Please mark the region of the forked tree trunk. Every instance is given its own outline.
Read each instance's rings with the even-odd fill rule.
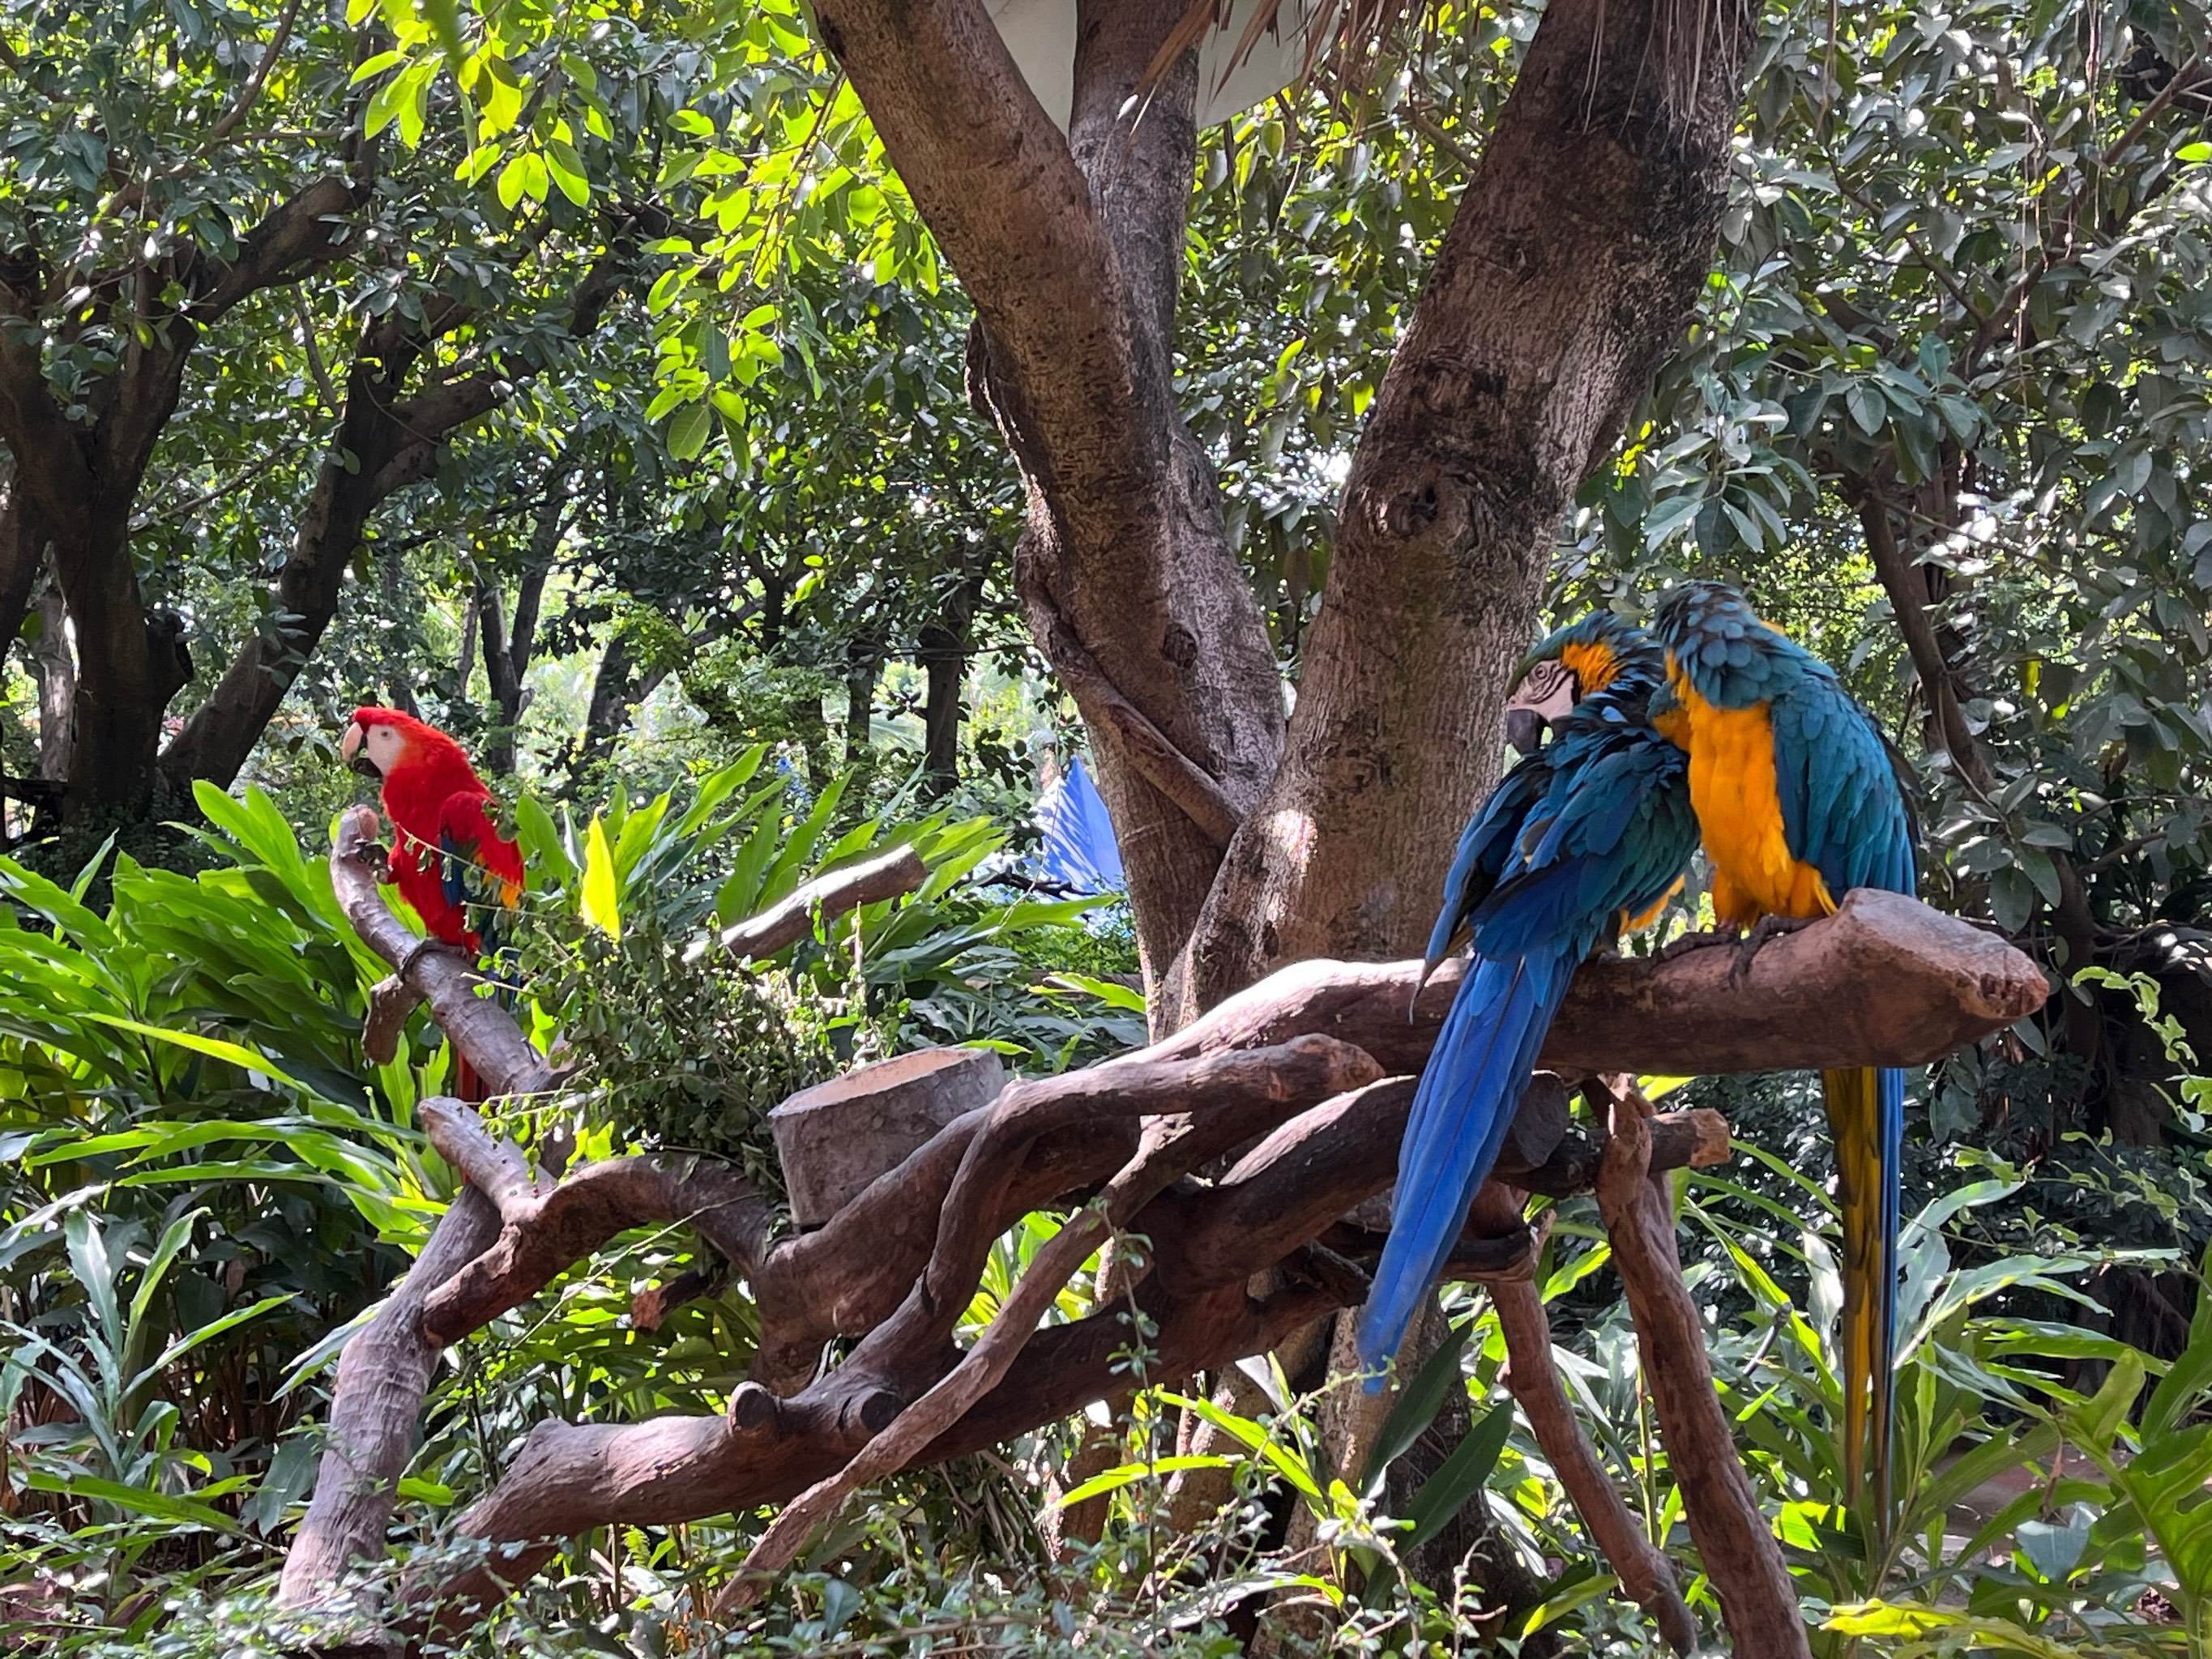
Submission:
[[[1741,4],[1561,0],[1547,13],[1370,418],[1346,491],[1336,553],[1286,736],[1280,684],[1260,611],[1226,540],[1210,468],[1175,408],[1169,356],[1193,170],[1195,70],[1188,58],[1132,102],[1182,0],[1098,0],[1079,6],[1072,129],[1064,141],[1029,92],[977,0],[823,0],[820,21],[918,204],[975,301],[981,338],[976,374],[1024,471],[1033,506],[1016,571],[1036,637],[1083,709],[1120,841],[1158,1027],[1172,1027],[1282,962],[1309,955],[1403,955],[1425,933],[1458,827],[1497,771],[1502,692],[1527,639],[1559,518],[1689,313],[1711,255],[1750,29]]]
[[[512,775],[516,765],[519,724],[527,700],[526,676],[533,658],[542,600],[566,526],[576,460],[573,447],[557,455],[550,470],[518,580],[511,623],[507,618],[497,577],[487,574],[477,585],[478,606],[483,620],[483,656],[497,719],[481,751],[483,768],[496,775]]]
[[[907,185],[976,305],[982,341],[978,374],[1032,489],[1032,508],[1016,575],[1048,656],[1096,663],[1097,680],[1073,684],[1093,734],[1102,788],[1115,817],[1148,972],[1158,977],[1179,953],[1212,886],[1222,846],[1142,766],[1119,707],[1164,738],[1238,808],[1256,800],[1281,751],[1282,695],[1263,621],[1225,539],[1209,468],[1175,410],[1169,348],[1194,161],[1194,68],[1186,61],[1154,90],[1135,129],[1121,113],[1182,7],[1181,0],[1129,0],[1079,7],[1072,133],[1064,138],[1029,91],[979,0],[833,0],[817,9],[824,40],[843,63]]]

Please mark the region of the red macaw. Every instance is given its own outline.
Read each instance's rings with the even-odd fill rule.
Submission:
[[[431,937],[479,957],[499,954],[501,922],[520,902],[525,871],[517,844],[499,832],[492,814],[492,799],[458,741],[411,716],[386,708],[357,708],[341,743],[341,756],[351,769],[380,781],[382,805],[396,832],[391,866],[399,890],[422,919]],[[471,1102],[485,1098],[483,1082],[465,1060],[456,1054],[455,1092]]]

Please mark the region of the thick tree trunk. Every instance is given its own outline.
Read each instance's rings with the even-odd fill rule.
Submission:
[[[77,672],[71,717],[72,742],[64,804],[64,818],[83,822],[108,813],[141,814],[151,805],[163,714],[171,698],[190,678],[190,663],[180,645],[180,625],[173,615],[146,609],[130,556],[126,527],[131,495],[89,516],[76,535],[55,535],[54,568],[74,627]]]
[[[1170,1027],[1281,962],[1308,955],[1402,953],[1425,931],[1457,827],[1496,773],[1503,683],[1527,640],[1557,522],[1692,306],[1709,260],[1750,30],[1741,8],[1564,0],[1547,12],[1383,387],[1347,486],[1327,601],[1309,645],[1286,751],[1279,681],[1260,614],[1225,541],[1208,467],[1174,409],[1168,356],[1192,167],[1194,71],[1188,59],[1135,105],[1130,96],[1182,6],[1172,0],[1097,0],[1079,9],[1072,128],[1065,143],[1034,101],[975,0],[827,0],[818,15],[903,177],[976,302],[976,374],[1030,484],[1031,516],[1016,570],[1035,632],[1085,712],[1121,846],[1158,1024]],[[1238,827],[1224,866],[1219,806]]]
[[[932,794],[942,794],[957,785],[959,731],[963,714],[962,696],[969,660],[964,640],[946,628],[932,623],[920,630],[918,656],[926,675],[924,712],[926,787]]]
[[[1191,946],[1184,1006],[1205,1006],[1281,963],[1318,953],[1380,957],[1416,950],[1432,918],[1457,829],[1498,772],[1503,697],[1510,666],[1527,645],[1562,511],[1618,438],[1624,416],[1687,315],[1708,267],[1725,188],[1725,164],[1752,28],[1741,7],[1559,0],[1547,12],[1375,403],[1347,483],[1325,599],[1309,640],[1283,767],[1239,832]]]
[[[65,607],[58,588],[49,582],[40,596],[38,607],[41,625],[39,635],[27,647],[39,685],[40,733],[40,778],[59,783],[68,777],[72,747],[74,708],[77,678],[74,655],[69,642]]]

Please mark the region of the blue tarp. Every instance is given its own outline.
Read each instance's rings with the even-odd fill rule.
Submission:
[[[1123,868],[1108,810],[1079,758],[1071,762],[1065,774],[1045,791],[1038,805],[1037,820],[1042,832],[1041,864],[1044,878],[1076,894],[1101,894],[1121,891],[1125,884]]]

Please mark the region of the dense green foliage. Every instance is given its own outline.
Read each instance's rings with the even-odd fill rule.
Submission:
[[[1012,581],[1015,473],[963,386],[969,310],[801,7],[355,2],[343,14],[263,5],[0,7],[0,319],[80,434],[110,416],[151,343],[198,342],[141,477],[130,481],[124,566],[148,612],[173,612],[195,671],[155,715],[207,708],[226,662],[290,627],[280,583],[349,406],[408,341],[406,394],[497,385],[374,503],[294,681],[229,795],[170,778],[160,811],[194,821],[174,838],[101,823],[0,861],[0,1626],[37,1651],[197,1655],[279,1650],[262,1596],[313,1473],[318,1425],[340,1344],[387,1289],[454,1190],[413,1122],[415,1103],[450,1076],[420,1016],[398,1060],[370,1066],[357,1034],[368,986],[383,973],[338,915],[321,858],[331,811],[356,793],[330,763],[334,718],[358,701],[410,700],[491,762],[531,860],[521,932],[526,1018],[580,1063],[560,1103],[589,1155],[658,1145],[727,1155],[772,1182],[765,1108],[825,1071],[921,1042],[988,1042],[1032,1074],[1083,1063],[1140,1039],[1143,997],[1115,908],[1031,890],[1026,823],[1037,760],[1073,722],[1030,653]],[[1706,300],[1562,534],[1554,601],[1632,609],[1683,573],[1741,579],[1767,611],[1838,665],[1917,767],[1931,897],[2020,939],[2080,984],[1924,1081],[1900,1365],[1905,1514],[1887,1533],[1846,1510],[1827,1425],[1839,1293],[1819,1122],[1801,1081],[1698,1082],[1734,1121],[1745,1155],[1679,1183],[1692,1278],[1753,1475],[1828,1654],[2203,1654],[2212,1638],[2200,1492],[2212,1464],[2204,1057],[2212,997],[2212,154],[2192,9],[1990,1],[1768,8]],[[1550,1634],[1566,1651],[1655,1654],[1523,1425],[1499,1404],[1502,1346],[1480,1297],[1453,1302],[1462,1337],[1385,1441],[1426,1431],[1443,1395],[1463,1382],[1477,1429],[1395,1517],[1381,1471],[1331,1469],[1318,1425],[1327,1406],[1261,1364],[1232,1403],[1186,1404],[1132,1337],[1138,1391],[1103,1432],[1069,1425],[894,1484],[830,1534],[768,1610],[722,1632],[707,1613],[761,1515],[580,1539],[479,1643],[517,1652],[1231,1651],[1263,1594],[1302,1595],[1347,1652]],[[1292,680],[1329,566],[1350,446],[1540,9],[1422,9],[1367,74],[1321,82],[1202,135],[1183,293],[1180,392],[1215,463],[1230,526]],[[679,1307],[657,1333],[630,1328],[632,1291],[690,1263],[685,1236],[631,1234],[459,1347],[401,1492],[400,1555],[422,1561],[546,1415],[627,1421],[720,1409],[757,1333],[741,1285]],[[1717,1620],[1638,1376],[1633,1334],[1584,1202],[1563,1205],[1542,1266],[1571,1388],[1612,1474]],[[202,337],[172,290],[286,198],[371,159],[343,246],[239,300]],[[739,965],[711,944],[819,870],[902,842],[932,875],[920,892]],[[42,573],[8,656],[0,773],[69,772],[38,693],[115,672],[95,641],[59,627]],[[1466,1583],[1401,1569],[1477,1488],[1507,1545],[1548,1587],[1522,1629],[1474,1623]],[[980,1323],[1049,1234],[1041,1217],[1000,1241],[969,1323]],[[1055,1551],[1054,1504],[1077,1494],[1109,1501],[1097,1544]],[[604,322],[574,339],[574,301],[595,272],[610,282]],[[1900,607],[1932,604],[1933,656],[1915,655]],[[1224,1477],[1219,1509],[1193,1516],[1183,1477]],[[1294,1510],[1321,1523],[1304,1556],[1283,1543]],[[1199,1419],[1217,1432],[1203,1453],[1178,1440]]]

